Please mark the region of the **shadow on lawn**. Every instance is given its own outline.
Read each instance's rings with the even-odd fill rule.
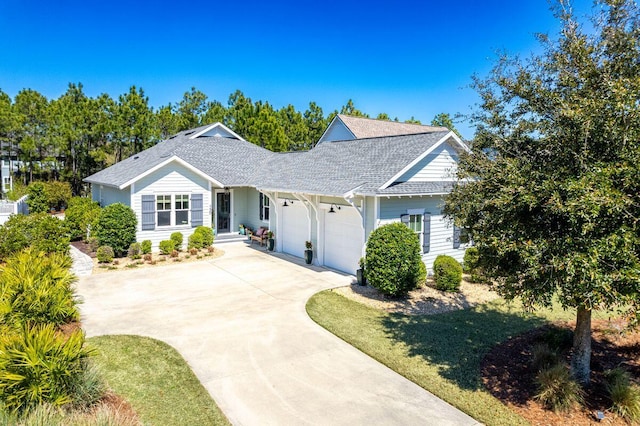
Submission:
[[[407,354],[412,357],[419,357],[437,368],[442,377],[455,383],[462,389],[476,390],[482,388],[480,365],[484,356],[493,346],[525,331],[546,323],[544,319],[536,316],[523,314],[520,310],[505,308],[492,303],[474,308],[436,315],[424,316],[410,316],[395,314],[387,316],[382,322],[388,336],[407,346]]]

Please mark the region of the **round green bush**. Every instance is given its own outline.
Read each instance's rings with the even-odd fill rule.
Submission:
[[[183,238],[183,234],[180,232],[174,232],[170,235],[170,239],[174,242],[174,249],[178,251],[182,251]]]
[[[40,214],[20,215],[11,215],[9,219],[0,229],[0,258],[3,259],[28,247],[31,247],[47,254],[52,253],[59,253],[67,255],[69,252],[69,241],[67,229],[63,221],[46,213],[38,213]]]
[[[143,240],[141,244],[142,255],[143,254],[150,254],[152,250],[152,244],[151,240]]]
[[[418,287],[426,275],[426,271],[421,258],[421,250],[419,240],[416,234],[405,225],[401,223],[394,223],[379,227],[372,232],[367,243],[365,262],[366,266],[365,275],[369,284],[385,294],[394,297],[401,296]]]
[[[194,232],[193,234],[189,236],[188,241],[188,248],[190,249],[194,248],[195,249],[200,249],[204,247],[204,239],[202,234],[200,233]]]
[[[161,254],[166,255],[170,254],[174,249],[174,244],[175,244],[173,240],[164,240],[159,242],[159,249]]]
[[[213,245],[214,240],[214,236],[212,228],[204,226],[199,226],[195,229],[194,233],[200,234],[202,237],[203,242],[201,243],[203,244],[201,248],[209,247],[209,246]]]
[[[96,253],[96,257],[100,263],[108,263],[112,261],[114,257],[114,250],[109,246],[104,245],[106,246],[101,246],[97,249]]]
[[[134,260],[139,259],[141,258],[142,252],[141,244],[137,242],[133,243],[132,243],[128,250],[128,257]]]
[[[65,223],[70,234],[71,240],[81,239],[88,240],[92,231],[95,230],[96,225],[102,209],[100,207],[98,203],[86,197],[74,197],[69,200],[69,205],[65,212]]]
[[[137,220],[135,214],[131,208],[121,203],[116,203],[106,206],[102,211],[97,222],[95,234],[99,241],[100,245],[107,245],[113,248],[115,256],[120,257],[127,253],[128,248],[136,239],[136,232]]]
[[[460,285],[462,278],[462,266],[453,257],[445,255],[440,255],[435,258],[433,268],[435,285],[437,289],[445,291],[450,291],[454,292],[459,290]]]
[[[45,213],[49,211],[49,205],[48,198],[46,193],[45,184],[42,182],[34,182],[28,186],[27,191],[28,197],[26,203],[29,209],[29,213]]]
[[[477,247],[470,247],[465,250],[463,261],[463,272],[467,273],[471,273],[475,271],[478,266],[479,260],[479,253]]]

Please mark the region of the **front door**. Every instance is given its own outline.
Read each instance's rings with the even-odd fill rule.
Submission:
[[[230,193],[228,192],[218,192],[216,195],[216,218],[217,216],[216,223],[217,233],[221,233],[230,232],[230,210],[231,212]]]

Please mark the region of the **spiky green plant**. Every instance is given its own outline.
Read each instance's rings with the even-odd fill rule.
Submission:
[[[619,367],[606,372],[607,390],[612,402],[611,410],[631,423],[640,421],[640,387],[631,383],[629,372]]]
[[[19,333],[0,337],[0,399],[8,411],[18,413],[42,403],[49,403],[55,406],[60,406],[73,402],[77,384],[85,370],[85,359],[94,352],[84,347],[84,334],[79,329],[66,337],[58,332],[53,324],[46,325],[24,326]]]
[[[79,318],[79,313],[76,306],[78,302],[71,287],[76,278],[70,271],[70,261],[67,256],[57,253],[52,253],[46,256],[42,252],[31,249],[27,249],[10,257],[4,267],[0,269],[0,324],[19,328],[25,324],[48,323],[59,325]]]
[[[536,377],[536,381],[539,387],[536,397],[544,406],[556,412],[565,412],[569,410],[574,406],[583,402],[584,398],[583,390],[577,382],[572,379],[568,366],[562,363],[559,363],[548,368],[541,370]]]

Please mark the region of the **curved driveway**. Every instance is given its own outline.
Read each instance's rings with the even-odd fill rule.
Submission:
[[[309,297],[320,290],[350,284],[352,278],[322,268],[308,267],[293,257],[266,253],[246,247],[244,243],[231,243],[220,246],[227,254],[214,260],[100,274],[79,278],[78,291],[84,301],[81,307],[83,326],[89,336],[108,334],[135,334],[153,337],[169,343],[180,352],[231,422],[237,425],[454,425],[471,425],[477,422],[316,325],[306,314],[305,304]]]

